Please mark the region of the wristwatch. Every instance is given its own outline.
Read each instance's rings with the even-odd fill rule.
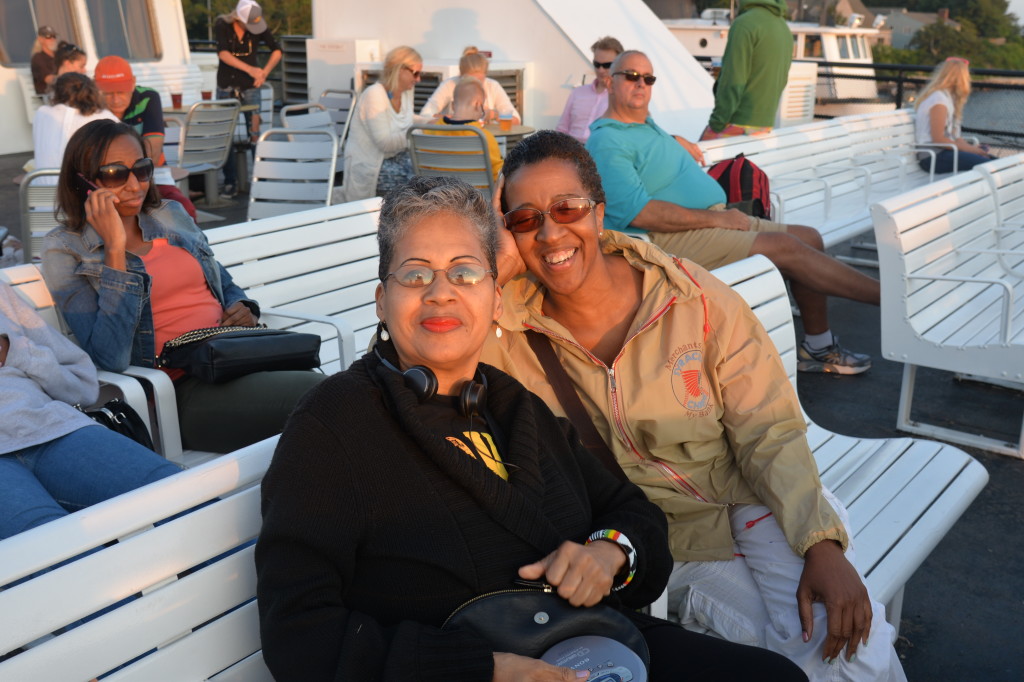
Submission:
[[[596,541],[607,541],[617,543],[625,553],[627,557],[626,577],[622,582],[612,588],[612,591],[617,591],[626,587],[632,580],[635,574],[637,561],[637,557],[636,552],[632,544],[624,534],[618,531],[610,529],[594,531],[588,538],[585,544],[590,544]]]

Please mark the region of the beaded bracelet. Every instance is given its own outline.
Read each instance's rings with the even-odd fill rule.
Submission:
[[[608,529],[595,531],[591,534],[584,544],[590,544],[595,541],[602,540],[610,541],[619,545],[626,554],[628,561],[628,573],[625,579],[618,585],[613,587],[611,591],[617,591],[622,589],[629,585],[635,575],[637,559],[635,549],[627,537],[619,531]]]

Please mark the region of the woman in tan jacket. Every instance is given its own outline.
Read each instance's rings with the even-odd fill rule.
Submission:
[[[500,198],[506,230],[501,276],[529,270],[504,286],[501,338],[487,345],[483,360],[507,371],[545,399],[557,414],[565,414],[524,334],[531,329],[547,337],[600,435],[628,476],[667,514],[675,568],[669,584],[669,609],[685,623],[713,630],[729,640],[768,647],[796,661],[812,679],[905,680],[891,642],[894,634],[881,605],[872,602],[852,562],[844,508],[821,484],[805,435],[806,424],[774,346],[745,301],[698,265],[671,257],[654,246],[602,228],[605,195],[590,154],[571,136],[544,130],[524,140],[506,157],[504,193]]]

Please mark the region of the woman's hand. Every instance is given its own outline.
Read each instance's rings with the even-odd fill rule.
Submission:
[[[585,545],[565,540],[559,548],[539,561],[522,567],[517,571],[520,577],[527,580],[544,580],[557,588],[557,593],[575,606],[593,606],[609,595],[615,578],[627,564],[626,553],[614,542],[598,541]]]
[[[224,310],[220,326],[255,326],[257,323],[257,319],[249,308],[241,301],[237,301],[225,310]]]
[[[105,265],[114,269],[125,270],[126,266],[125,254],[127,237],[123,220],[117,211],[116,206],[119,200],[115,192],[103,188],[90,191],[85,202],[86,221],[94,228],[101,238],[104,244]]]
[[[826,608],[828,627],[828,635],[825,640],[822,657],[826,661],[837,658],[846,646],[848,660],[853,657],[861,642],[866,643],[871,628],[872,614],[871,604],[866,588],[854,568],[846,558],[840,546],[835,541],[827,540],[814,545],[804,554],[805,564],[797,591],[797,606],[806,642],[813,633],[812,602],[823,602]]]
[[[7,357],[10,344],[8,336],[5,334],[0,334],[0,367],[3,367],[6,362]]]
[[[540,660],[508,653],[494,653],[494,673],[492,678],[494,682],[511,682],[526,681],[549,682],[571,682],[589,677],[589,670],[576,671],[570,668],[557,667]]]
[[[500,174],[495,185],[495,190],[492,201],[498,226],[498,241],[497,258],[498,270],[497,281],[499,285],[503,285],[516,276],[525,272],[527,268],[519,252],[514,238],[511,232],[504,227],[504,221],[501,206],[501,201],[504,185],[504,175]]]

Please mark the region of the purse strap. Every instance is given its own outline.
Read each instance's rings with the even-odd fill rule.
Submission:
[[[617,461],[613,453],[597,431],[567,373],[558,360],[551,343],[547,336],[529,328],[525,333],[528,343],[541,364],[554,391],[559,402],[579,434],[583,445],[614,475],[623,482],[628,482],[628,478]]]

